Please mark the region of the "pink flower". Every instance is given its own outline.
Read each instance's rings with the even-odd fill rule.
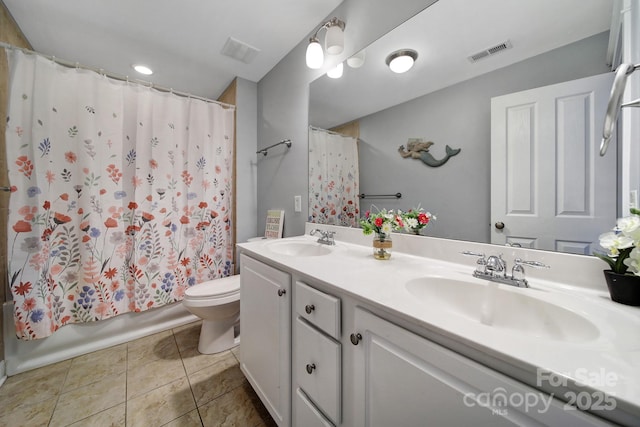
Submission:
[[[75,153],[71,151],[65,153],[65,157],[66,161],[70,163],[74,163],[77,161],[77,157]]]

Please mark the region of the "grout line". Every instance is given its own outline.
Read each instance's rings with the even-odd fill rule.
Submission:
[[[56,402],[48,422],[47,425],[49,425],[52,421],[58,405],[66,383],[68,377],[71,369],[73,365],[73,359],[75,358],[72,358],[68,368],[67,369],[64,379],[62,382],[62,384],[56,394]]]
[[[172,328],[172,336],[176,345],[182,366],[185,373],[185,376],[189,385],[190,391],[192,395],[193,400],[200,422],[201,426],[204,426],[204,422],[198,406],[197,402],[191,381],[191,380],[187,371],[180,346],[178,345],[174,330]]]

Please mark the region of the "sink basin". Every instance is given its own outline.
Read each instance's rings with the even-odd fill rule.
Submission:
[[[436,305],[470,320],[495,328],[500,328],[532,336],[568,342],[582,342],[594,340],[599,337],[599,330],[591,321],[577,313],[527,294],[539,292],[533,289],[509,288],[497,284],[474,279],[469,281],[438,277],[421,277],[405,283],[407,291],[422,302]]]
[[[320,256],[329,254],[331,250],[329,246],[319,244],[319,243],[308,241],[291,241],[281,240],[279,241],[270,242],[267,247],[271,251],[278,254],[292,256],[300,256],[304,257],[313,256]]]

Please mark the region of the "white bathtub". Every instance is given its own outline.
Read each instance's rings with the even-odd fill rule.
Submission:
[[[66,325],[47,338],[29,341],[18,340],[15,336],[13,313],[13,302],[8,302],[3,305],[4,321],[5,367],[8,376],[92,352],[199,320],[185,309],[181,302],[139,313],[126,313],[107,320]]]

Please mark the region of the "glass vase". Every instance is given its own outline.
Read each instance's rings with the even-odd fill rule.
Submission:
[[[391,257],[392,249],[392,241],[390,233],[376,233],[373,240],[373,254],[375,259],[382,260],[387,260]]]

